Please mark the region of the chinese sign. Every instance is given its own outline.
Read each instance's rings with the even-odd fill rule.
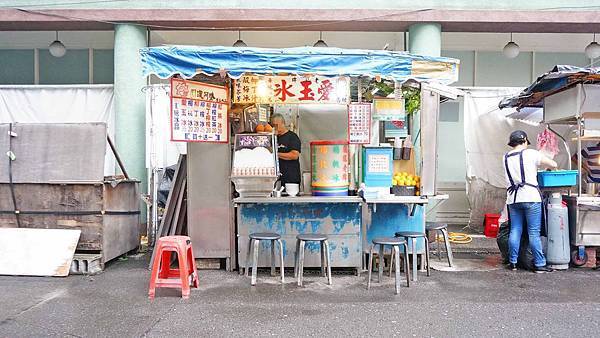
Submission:
[[[228,142],[228,89],[225,87],[173,78],[171,82],[171,141],[194,142],[213,142],[224,143]]]
[[[398,99],[375,99],[374,102],[374,106],[373,119],[383,121],[399,121],[404,120],[405,116],[404,99],[396,100]]]
[[[386,173],[390,172],[390,159],[389,155],[385,154],[369,154],[368,157],[368,171],[371,173]]]
[[[348,142],[351,144],[366,144],[370,143],[371,112],[371,103],[351,103],[348,107]]]
[[[337,77],[331,78],[320,76],[304,76],[291,75],[287,76],[243,76],[234,83],[234,92],[233,99],[234,103],[263,103],[267,104],[282,103],[292,103],[296,104],[305,103],[317,103],[348,104],[350,99],[350,87],[348,78],[344,77]]]

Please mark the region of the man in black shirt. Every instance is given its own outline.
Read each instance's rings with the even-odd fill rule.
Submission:
[[[283,115],[279,114],[273,114],[271,118],[271,124],[277,135],[279,166],[281,174],[281,182],[282,186],[288,183],[295,183],[299,184],[301,180],[299,157],[301,150],[301,142],[298,136],[287,128]]]

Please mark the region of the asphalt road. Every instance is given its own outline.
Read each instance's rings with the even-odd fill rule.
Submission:
[[[223,271],[200,271],[200,289],[193,290],[189,300],[182,300],[176,290],[159,290],[155,301],[148,301],[147,294],[149,273],[145,258],[111,263],[104,272],[95,276],[72,276],[65,278],[48,278],[0,276],[0,337],[69,336],[93,337],[238,336],[363,336],[371,335],[409,337],[527,337],[568,336],[596,337],[600,335],[600,271],[578,270],[539,275],[524,271],[513,272],[502,269],[484,272],[448,272],[432,271],[431,277],[419,276],[419,281],[406,288],[404,282],[400,295],[393,295],[393,279],[385,278],[382,284],[373,283],[371,290],[367,291],[365,279],[346,274],[334,275],[333,286],[326,285],[324,279],[315,274],[307,276],[303,289],[296,286],[290,272],[284,286],[275,278],[262,274],[256,287],[250,287],[248,278]]]

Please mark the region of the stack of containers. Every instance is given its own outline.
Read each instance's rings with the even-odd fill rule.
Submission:
[[[349,168],[349,158],[348,145],[347,141],[323,141],[319,140],[310,142],[311,156],[312,184],[311,182],[312,194],[315,196],[348,196],[349,180],[348,170]]]

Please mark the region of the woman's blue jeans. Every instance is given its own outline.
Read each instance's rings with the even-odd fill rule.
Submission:
[[[533,254],[535,267],[546,266],[546,260],[543,251],[540,237],[542,210],[542,203],[536,202],[529,202],[527,203],[517,203],[508,205],[510,220],[509,251],[509,262],[515,264],[517,263],[519,253],[521,238],[524,226],[526,223],[529,240],[529,247]]]

